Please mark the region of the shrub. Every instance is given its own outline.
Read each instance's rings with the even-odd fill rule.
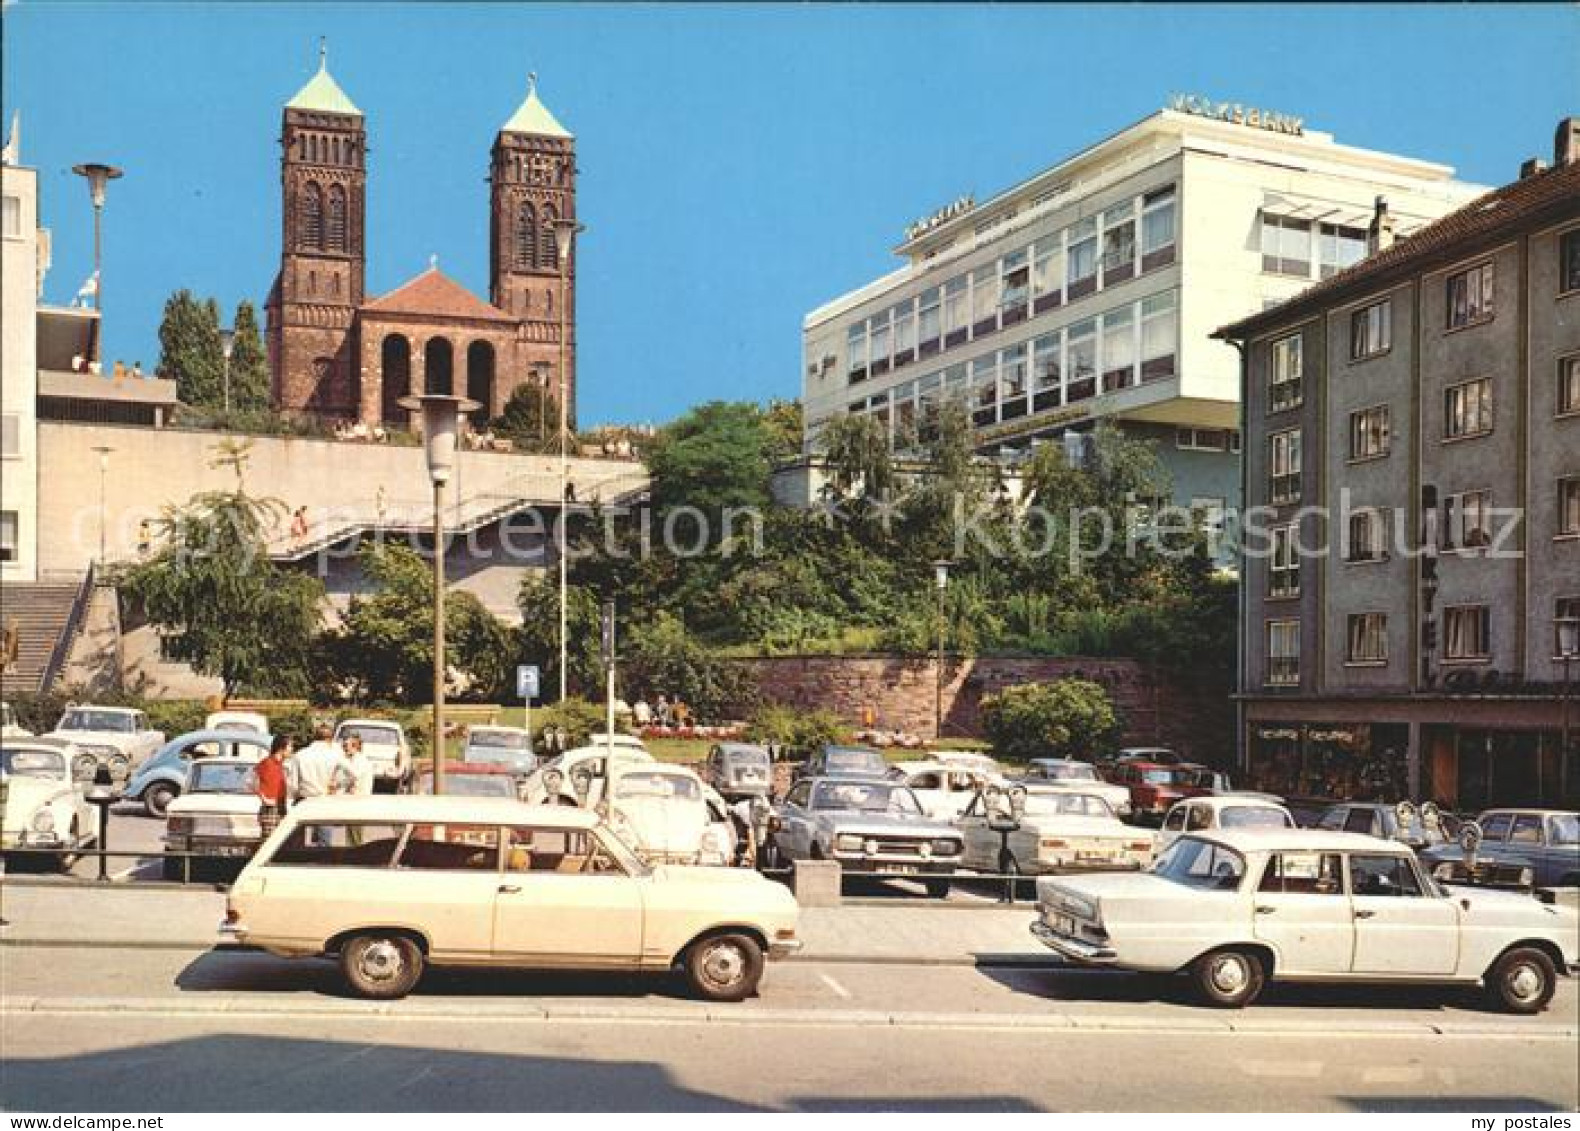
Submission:
[[[532,719],[534,726],[534,749],[544,751],[543,736],[548,727],[553,726],[568,732],[568,747],[587,745],[592,735],[604,732],[606,720],[605,705],[572,697],[553,705],[532,710]],[[626,731],[617,715],[616,725],[617,733]]]
[[[759,709],[751,720],[747,734],[751,741],[779,746],[790,758],[799,760],[809,756],[813,750],[825,744],[839,742],[842,730],[841,720],[832,712],[824,709],[801,710],[780,704],[768,704]]]
[[[982,699],[981,711],[984,730],[998,756],[1012,760],[1024,760],[1034,757],[1091,757],[1112,747],[1119,730],[1119,719],[1105,689],[1095,682],[1068,677],[1049,684],[1021,684]]]

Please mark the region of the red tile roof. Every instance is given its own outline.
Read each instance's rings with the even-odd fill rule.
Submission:
[[[1466,253],[1550,215],[1557,217],[1567,213],[1580,217],[1580,162],[1572,162],[1518,180],[1479,197],[1385,249],[1316,284],[1283,303],[1216,330],[1213,337],[1244,339],[1266,326],[1287,322],[1293,312],[1325,304],[1341,293],[1374,287],[1381,277],[1404,274],[1445,255]]]
[[[362,309],[371,313],[445,317],[498,322],[517,322],[515,318],[482,300],[433,266],[406,283],[365,304]]]

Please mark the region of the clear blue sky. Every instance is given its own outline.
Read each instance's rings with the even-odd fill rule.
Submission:
[[[107,356],[154,364],[163,298],[175,288],[261,304],[277,267],[279,108],[314,71],[318,36],[329,37],[331,71],[367,115],[370,140],[368,292],[379,294],[421,270],[434,252],[447,272],[487,297],[487,149],[537,70],[543,100],[578,138],[582,220],[580,336],[583,422],[666,420],[701,399],[798,395],[800,318],[810,308],[897,265],[888,252],[905,223],[966,191],[985,197],[1150,113],[1178,90],[1295,112],[1342,142],[1448,162],[1467,180],[1504,183],[1527,155],[1549,156],[1556,119],[1580,111],[1580,17],[1572,6],[1228,7],[553,6],[372,4],[71,4],[4,2],[4,117],[23,111],[23,161],[40,169],[45,222],[56,238],[47,298],[66,303],[91,270],[91,214],[72,163],[97,159],[125,166],[106,213]]]

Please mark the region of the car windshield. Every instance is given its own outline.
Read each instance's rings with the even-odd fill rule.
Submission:
[[[1245,860],[1240,854],[1224,846],[1192,836],[1185,836],[1174,841],[1155,862],[1152,871],[1158,876],[1191,887],[1207,890],[1235,890],[1246,870]]]
[[[57,729],[68,730],[131,733],[135,730],[134,719],[131,714],[114,711],[75,708],[66,713]]]
[[[700,787],[696,781],[685,775],[659,772],[626,772],[617,779],[613,793],[617,799],[673,799],[685,801],[696,801],[701,799]]]
[[[6,775],[54,779],[64,777],[66,773],[66,761],[62,753],[34,748],[2,748],[0,752],[0,767]]]
[[[253,722],[238,720],[223,720],[215,723],[212,729],[216,730],[249,733],[259,733],[258,727]]]
[[[1159,768],[1142,771],[1141,778],[1145,783],[1170,785],[1177,784],[1190,784],[1191,776],[1187,771]]]
[[[1294,823],[1288,814],[1281,810],[1268,806],[1229,806],[1221,810],[1219,824],[1224,828],[1273,827],[1294,827]]]
[[[871,813],[891,813],[905,815],[920,815],[922,811],[919,803],[909,788],[886,783],[850,782],[821,782],[812,796],[812,808],[818,810],[857,811]]]
[[[1572,813],[1551,815],[1548,820],[1549,839],[1552,846],[1565,846],[1580,845],[1580,814]]]
[[[447,794],[476,797],[505,797],[513,799],[517,796],[514,780],[507,775],[497,774],[467,774],[445,773],[444,788]],[[418,785],[418,793],[428,795],[433,793],[432,772],[423,774]]]
[[[192,768],[189,791],[193,793],[241,793],[251,791],[254,786],[253,765],[248,762],[198,764]]]
[[[1094,781],[1098,779],[1094,767],[1088,764],[1045,764],[1041,766],[1042,776],[1050,780],[1063,781]]]
[[[874,751],[862,749],[839,749],[831,748],[826,751],[826,766],[830,771],[850,773],[861,772],[883,773],[886,768],[881,755]]]
[[[1075,816],[1092,817],[1113,817],[1113,811],[1101,797],[1075,792],[1048,792],[1044,793],[1029,793],[1026,798],[1025,815],[1031,817]]]
[[[359,737],[367,745],[393,746],[399,744],[398,731],[393,727],[362,724],[343,725],[334,738],[337,744],[351,737]]]
[[[468,745],[473,749],[506,752],[526,752],[530,747],[528,735],[524,732],[508,731],[493,731],[479,730],[469,733]]]

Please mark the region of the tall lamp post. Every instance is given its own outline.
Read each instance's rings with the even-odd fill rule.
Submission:
[[[564,702],[568,693],[568,568],[566,548],[567,510],[569,499],[569,453],[571,442],[568,411],[568,373],[567,312],[570,287],[569,276],[576,237],[586,229],[572,217],[555,221],[554,230],[561,287],[558,309],[558,437],[560,452],[560,508],[557,543],[559,595],[559,698]]]
[[[945,634],[946,612],[945,600],[952,561],[941,559],[932,563],[937,595],[937,650],[935,670],[935,739],[942,739]]]
[[[443,793],[445,746],[445,540],[443,511],[444,489],[456,468],[456,449],[462,416],[481,407],[479,403],[462,397],[430,394],[403,398],[398,403],[402,409],[421,412],[426,459],[433,490],[434,655],[432,723],[433,741],[433,794]]]
[[[73,173],[87,178],[94,215],[94,309],[100,315],[98,328],[94,336],[93,355],[89,360],[102,362],[102,287],[102,217],[106,196],[106,187],[109,181],[120,178],[124,173],[120,168],[101,163],[86,163],[73,166]]]
[[[1554,618],[1559,657],[1563,663],[1559,773],[1560,777],[1560,804],[1568,804],[1570,800],[1571,726],[1570,718],[1572,693],[1571,666],[1580,655],[1580,616],[1566,615]]]
[[[224,365],[223,370],[223,399],[224,411],[228,414],[231,409],[231,360],[234,348],[235,336],[234,328],[221,328],[219,332]]]
[[[101,445],[92,449],[98,456],[99,483],[98,518],[98,551],[97,564],[101,570],[105,564],[106,552],[107,512],[106,507],[106,484],[111,454],[116,450],[112,447]]]

